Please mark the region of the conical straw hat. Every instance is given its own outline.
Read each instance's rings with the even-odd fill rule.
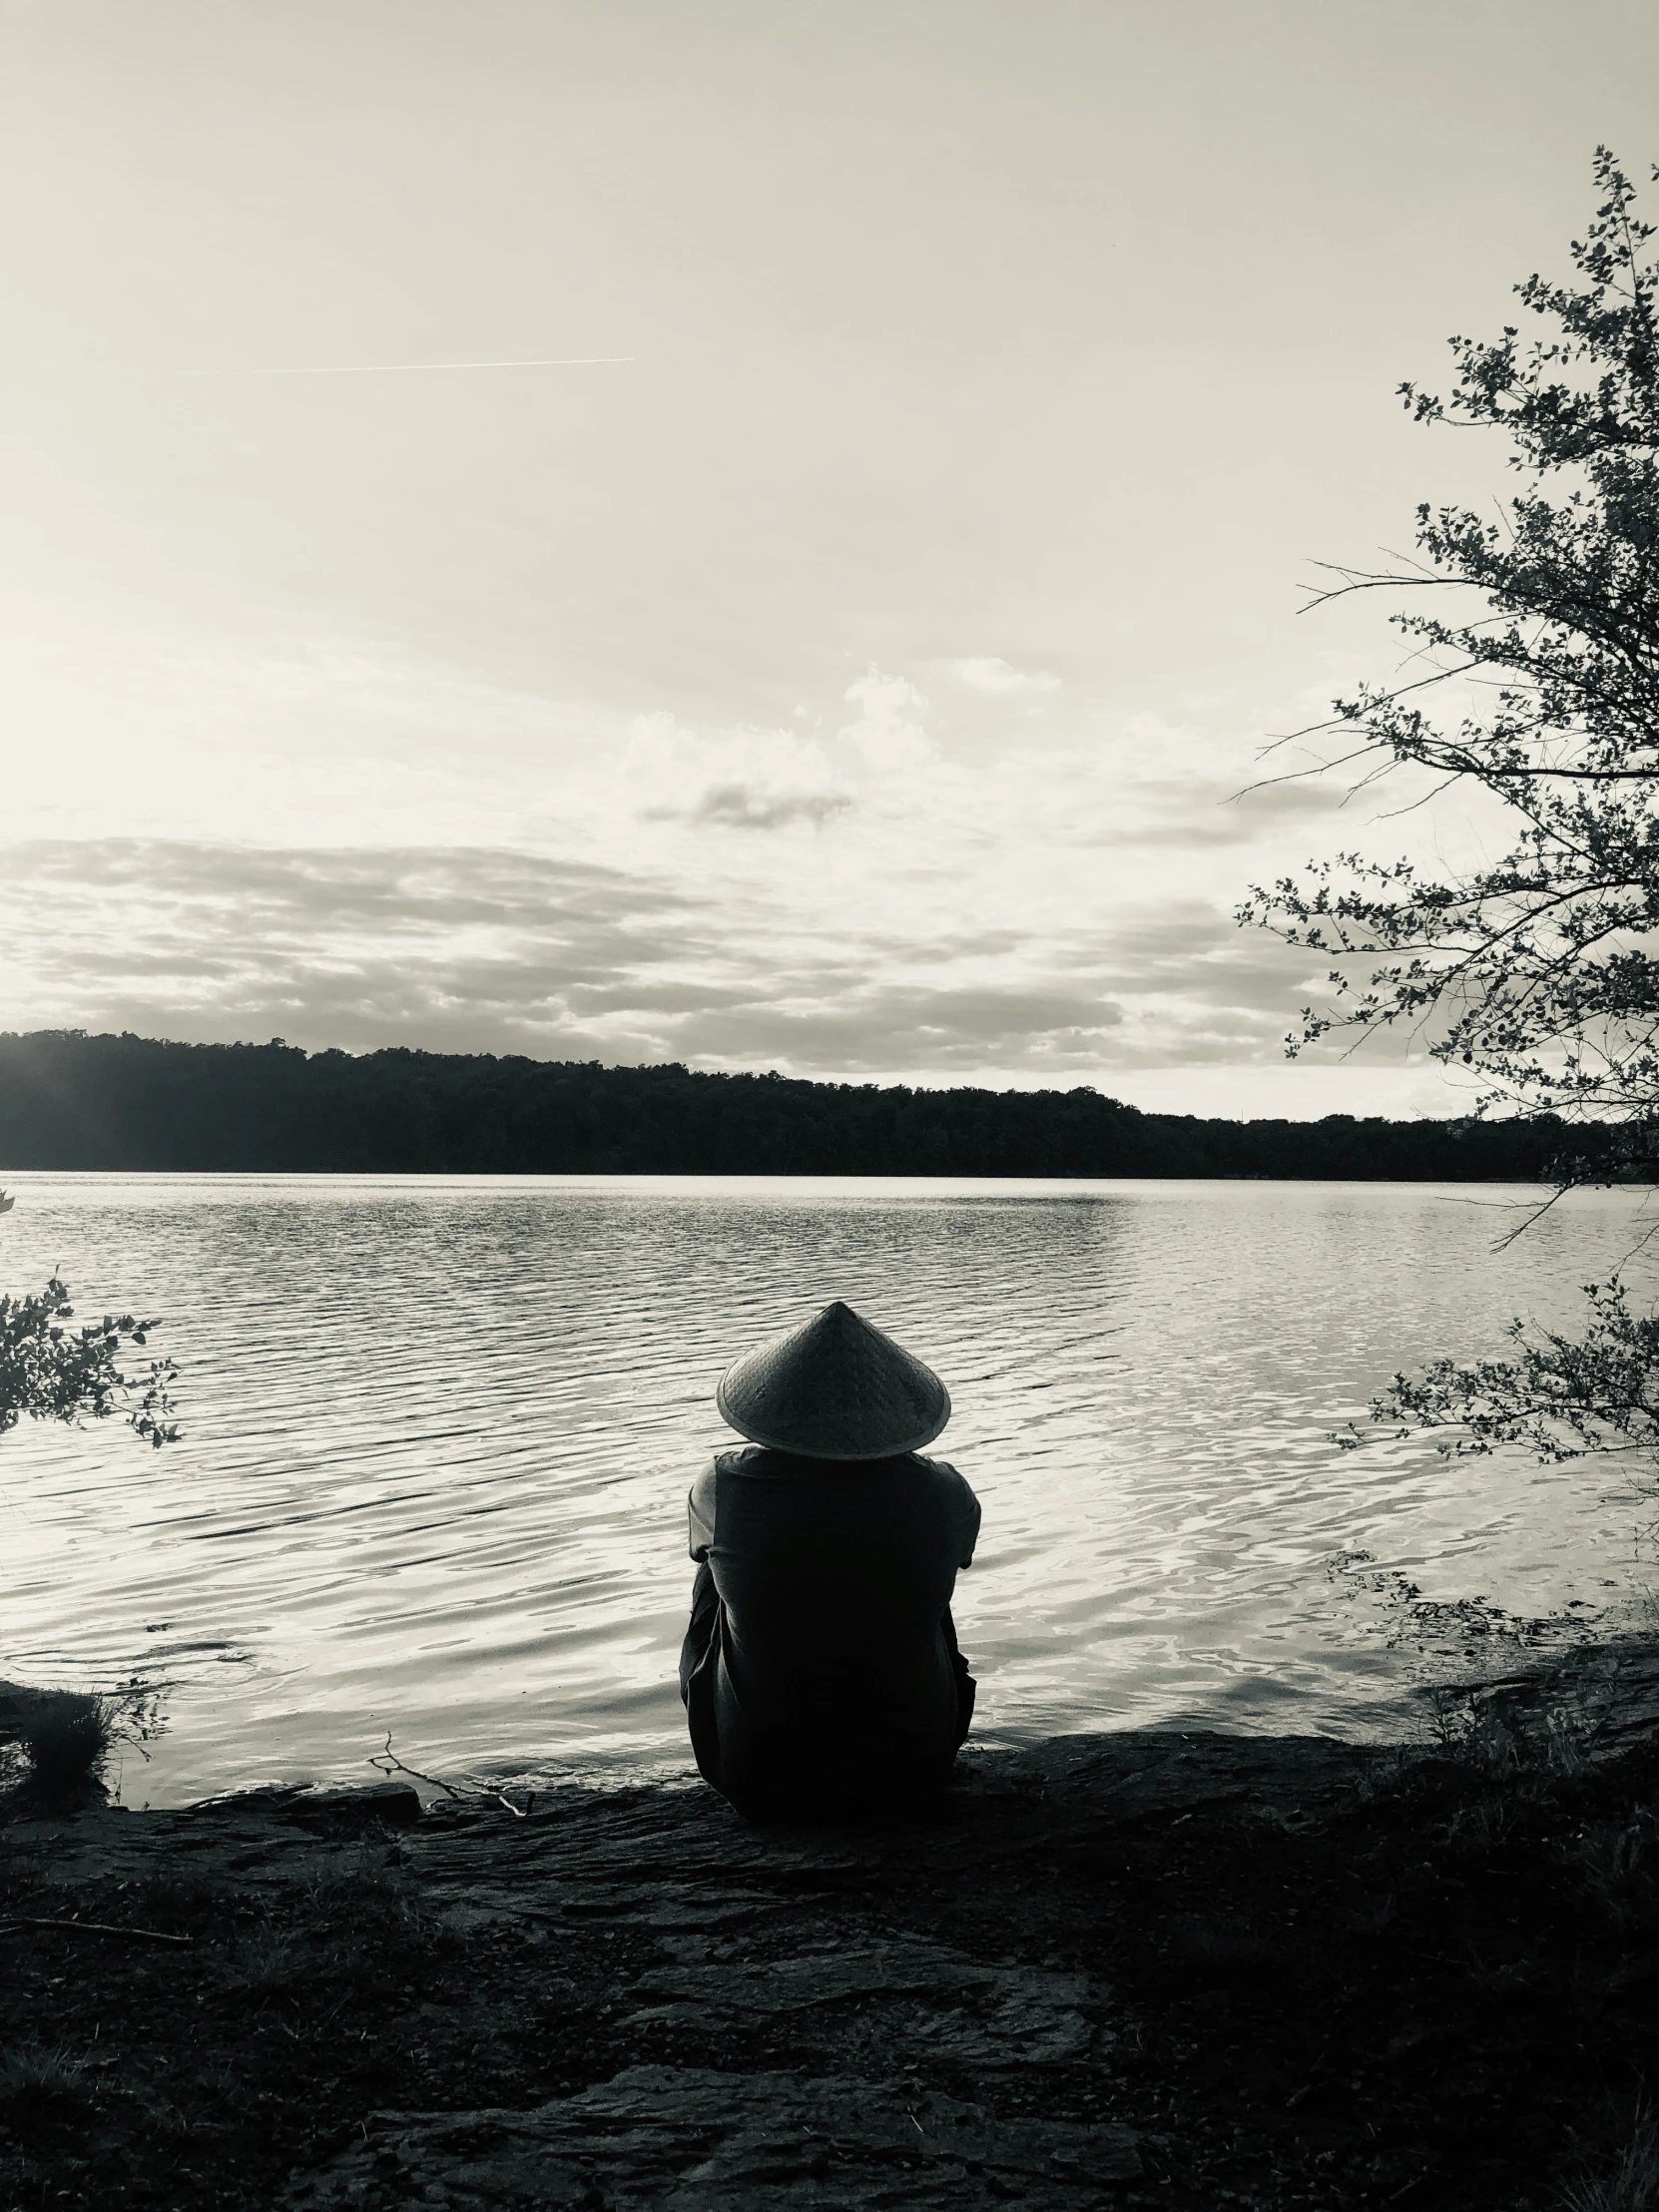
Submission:
[[[740,1433],[764,1445],[805,1456],[840,1460],[876,1459],[917,1449],[940,1433],[949,1417],[950,1399],[942,1382],[922,1363],[840,1301],[832,1302],[803,1326],[767,1341],[739,1359],[724,1375],[716,1392],[721,1415]]]

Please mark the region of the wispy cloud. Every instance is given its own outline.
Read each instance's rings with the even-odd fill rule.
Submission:
[[[1090,1079],[1101,1071],[1272,1054],[1295,961],[1265,940],[1244,939],[1203,902],[1139,912],[1061,933],[975,925],[967,913],[922,940],[846,914],[835,931],[814,930],[762,895],[696,889],[650,872],[491,849],[265,849],[203,842],[52,840],[0,849],[0,924],[25,954],[10,964],[0,1017],[9,1027],[64,1021],[206,1038],[285,1034],[291,1041],[359,1048],[415,1040],[435,1048],[521,1050],[543,1056],[767,1066],[817,1074]]]
[[[692,811],[693,820],[725,827],[749,830],[777,830],[800,822],[819,826],[846,813],[854,805],[850,794],[842,792],[782,792],[763,786],[728,783],[709,788]]]
[[[995,697],[1014,698],[1042,697],[1061,690],[1061,678],[1049,671],[1025,672],[998,657],[970,657],[949,663],[950,672],[959,682],[974,691]]]
[[[1140,1069],[1279,1065],[1281,1038],[1319,981],[1303,958],[1233,927],[1230,908],[1242,885],[1296,865],[1339,796],[1317,784],[1277,784],[1239,797],[1254,760],[1149,716],[1101,726],[1053,715],[1012,744],[1002,724],[1032,700],[868,666],[790,727],[718,727],[663,713],[633,718],[497,688],[357,642],[269,640],[245,655],[135,630],[88,652],[79,637],[35,635],[13,721],[38,737],[7,783],[13,846],[0,846],[0,1023],[123,1027],[202,1038],[275,1035],[356,1049],[383,1043],[919,1080],[1114,1082]],[[74,697],[98,740],[75,743],[78,776],[66,779],[51,713]]]

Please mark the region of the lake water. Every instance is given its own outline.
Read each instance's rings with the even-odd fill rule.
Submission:
[[[113,1421],[84,1431],[25,1426],[0,1442],[0,1675],[105,1687],[137,1672],[168,1683],[169,1728],[148,1766],[126,1757],[125,1798],[162,1804],[273,1778],[363,1777],[387,1734],[410,1765],[452,1778],[685,1771],[688,1762],[674,1669],[690,1584],[683,1498],[697,1467],[728,1438],[712,1403],[721,1368],[750,1343],[841,1295],[932,1363],[950,1384],[956,1412],[940,1443],[984,1501],[980,1557],[957,1586],[957,1627],[979,1677],[981,1739],[1169,1722],[1358,1735],[1399,1726],[1422,1659],[1388,1642],[1389,1616],[1332,1556],[1361,1547],[1446,1600],[1478,1593],[1518,1611],[1622,1605],[1644,1574],[1632,1544],[1645,1507],[1600,1466],[1440,1460],[1427,1438],[1340,1453],[1328,1439],[1393,1372],[1437,1355],[1495,1353],[1511,1313],[1570,1322],[1576,1284],[1605,1277],[1651,1223],[1629,1194],[1582,1194],[1500,1252],[1493,1244],[1535,1191],[1393,1185],[603,1178],[412,1179],[16,1175],[17,1208],[0,1223],[0,1283],[21,1290],[59,1267],[88,1315],[132,1307],[166,1317],[154,1347],[180,1359],[185,1440],[157,1454]]]

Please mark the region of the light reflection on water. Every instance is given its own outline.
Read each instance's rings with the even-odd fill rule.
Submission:
[[[997,1184],[839,1179],[137,1177],[15,1174],[19,1203],[0,1228],[0,1282],[20,1290],[59,1266],[87,1311],[134,1306],[167,1317],[157,1345],[182,1361],[187,1438],[158,1455],[117,1429],[22,1429],[0,1443],[6,1551],[0,1671],[26,1681],[113,1682],[137,1670],[170,1679],[171,1728],[147,1769],[128,1759],[125,1796],[162,1803],[269,1778],[360,1774],[390,1729],[401,1757],[445,1776],[685,1768],[674,1666],[689,1586],[683,1495],[699,1464],[728,1437],[711,1401],[720,1369],[751,1341],[841,1295],[944,1374],[956,1410],[941,1443],[984,1500],[980,1559],[958,1585],[957,1624],[981,1680],[978,1733],[995,1739],[1167,1721],[1349,1733],[1398,1725],[1413,1667],[1325,1568],[1339,1547],[1363,1546],[1445,1598],[1478,1592],[1523,1611],[1627,1592],[1640,1505],[1597,1467],[1441,1461],[1425,1439],[1340,1454],[1328,1439],[1392,1372],[1440,1353],[1494,1353],[1511,1313],[1570,1320],[1577,1284],[1606,1276],[1645,1224],[1628,1194],[1584,1194],[1496,1253],[1521,1189],[1244,1183]]]

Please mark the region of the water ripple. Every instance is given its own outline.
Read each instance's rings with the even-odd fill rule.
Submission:
[[[1149,1183],[1073,1185],[744,1179],[140,1177],[20,1175],[1,1250],[12,1287],[60,1267],[86,1306],[154,1309],[186,1371],[184,1442],[153,1455],[113,1430],[22,1430],[0,1444],[0,1503],[10,1533],[2,1670],[25,1679],[115,1680],[135,1671],[171,1680],[172,1730],[125,1792],[157,1803],[276,1776],[358,1774],[389,1730],[412,1763],[443,1772],[638,1771],[686,1762],[673,1666],[687,1597],[684,1491],[724,1432],[711,1397],[721,1368],[753,1339],[841,1295],[913,1345],[950,1382],[956,1413],[943,1441],[986,1505],[981,1556],[958,1588],[958,1624],[980,1674],[982,1732],[1007,1739],[1098,1725],[1170,1722],[1350,1733],[1396,1722],[1412,1668],[1325,1572],[1338,1547],[1362,1545],[1441,1596],[1480,1592],[1521,1609],[1615,1598],[1628,1584],[1636,1504],[1595,1468],[1444,1462],[1420,1439],[1342,1455],[1328,1439],[1393,1371],[1439,1353],[1493,1353],[1512,1312],[1570,1318],[1574,1285],[1605,1275],[1630,1247],[1635,1201],[1585,1193],[1500,1253],[1493,1243],[1526,1193],[1387,1186]]]

